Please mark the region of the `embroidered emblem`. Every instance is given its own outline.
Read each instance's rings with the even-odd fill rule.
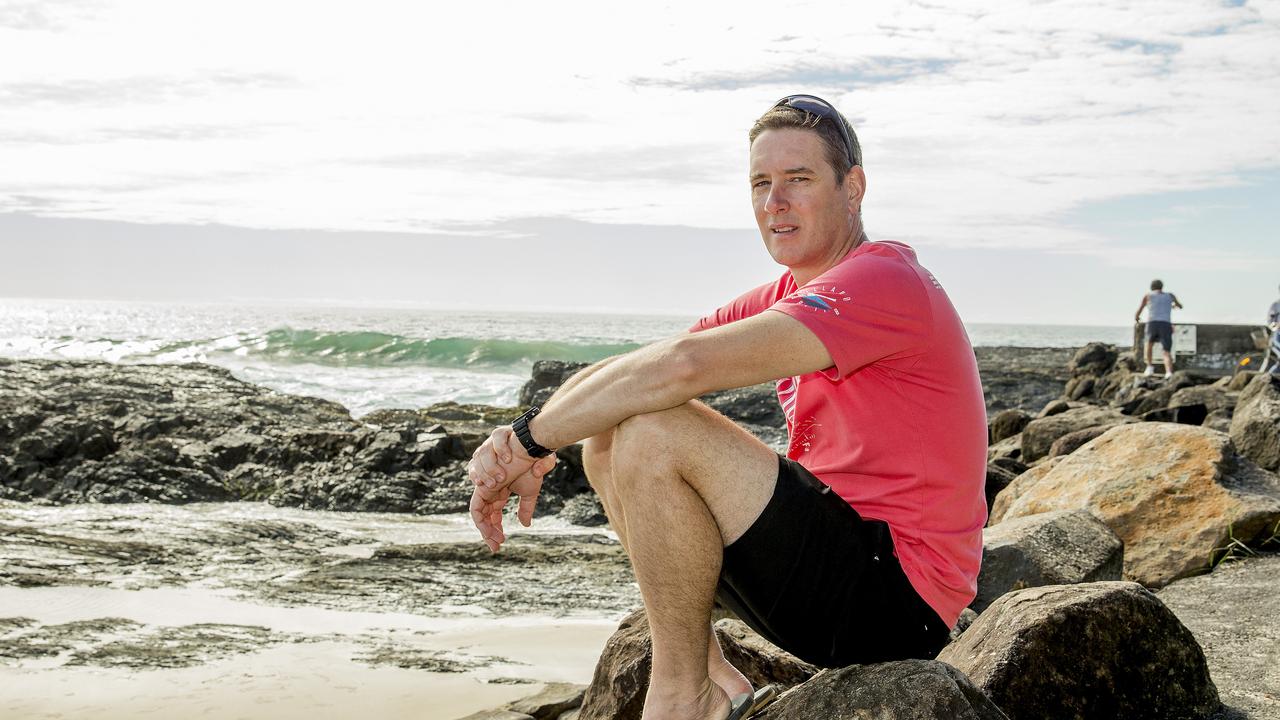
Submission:
[[[840,316],[839,303],[848,302],[852,299],[843,291],[839,290],[834,286],[819,286],[818,288],[793,296],[799,303],[816,311],[825,313],[830,312]]]

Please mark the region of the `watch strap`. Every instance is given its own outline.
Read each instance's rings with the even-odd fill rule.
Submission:
[[[528,454],[535,458],[541,458],[551,454],[551,450],[537,443],[532,437],[529,427],[529,422],[541,412],[541,407],[534,406],[518,417],[512,424],[512,430]]]

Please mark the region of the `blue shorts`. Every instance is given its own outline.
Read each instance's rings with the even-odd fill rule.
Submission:
[[[1165,351],[1171,351],[1172,347],[1172,326],[1171,322],[1163,321],[1148,321],[1146,324],[1145,336],[1148,343],[1158,341]]]

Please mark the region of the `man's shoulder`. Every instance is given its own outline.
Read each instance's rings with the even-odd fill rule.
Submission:
[[[831,268],[827,274],[844,275],[864,273],[887,274],[897,273],[914,274],[918,264],[914,250],[905,244],[893,241],[869,241],[861,244],[855,248],[843,259]]]

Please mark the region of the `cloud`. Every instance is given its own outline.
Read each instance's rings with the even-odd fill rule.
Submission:
[[[1159,1],[989,2],[980,11],[963,2],[799,3],[783,21],[749,3],[709,0],[673,13],[568,0],[558,8],[594,31],[555,22],[541,5],[512,5],[496,25],[490,8],[472,3],[430,8],[372,1],[357,16],[325,3],[309,8],[305,24],[281,5],[229,0],[195,13],[177,3],[111,0],[89,21],[66,24],[59,33],[9,29],[0,43],[0,102],[5,109],[0,190],[131,220],[381,230],[474,226],[544,215],[611,224],[685,224],[710,228],[751,228],[743,177],[747,127],[779,95],[796,89],[823,93],[856,123],[867,161],[869,192],[865,214],[878,234],[958,247],[1087,248],[1118,242],[1097,225],[1084,230],[1068,223],[1073,210],[1117,198],[1227,185],[1248,170],[1280,166],[1280,140],[1271,129],[1279,116],[1280,22],[1274,1],[1236,5],[1205,0],[1170,5]],[[424,27],[451,29],[424,40]]]
[[[211,95],[230,89],[241,90],[296,88],[298,82],[293,78],[273,73],[218,72],[200,76],[143,76],[97,79],[69,79],[55,82],[41,81],[0,83],[0,103],[24,106],[59,105],[95,105],[115,107],[126,104],[164,103],[183,98]]]
[[[174,142],[196,142],[210,140],[243,138],[266,132],[269,128],[261,127],[215,125],[207,124],[192,124],[188,125],[145,125],[134,127],[107,127],[91,129],[72,135],[44,132],[0,133],[0,144],[25,145],[81,145],[113,142],[123,140]]]
[[[396,155],[378,158],[349,160],[353,164],[412,170],[423,169],[492,174],[526,178],[554,178],[595,182],[632,182],[640,180],[692,183],[713,181],[738,168],[723,163],[721,158],[699,146],[673,144],[597,150],[537,150],[500,152],[479,148],[467,151]]]
[[[100,3],[89,0],[63,0],[57,3],[37,0],[0,0],[0,28],[30,31],[59,31],[67,29],[76,20],[92,17]]]
[[[762,87],[815,88],[829,88],[847,92],[876,84],[893,83],[945,72],[955,64],[954,60],[941,58],[899,57],[874,57],[857,58],[846,64],[816,64],[804,63],[789,67],[700,73],[674,77],[633,77],[629,82],[638,87],[656,87],[692,91],[728,91]]]

